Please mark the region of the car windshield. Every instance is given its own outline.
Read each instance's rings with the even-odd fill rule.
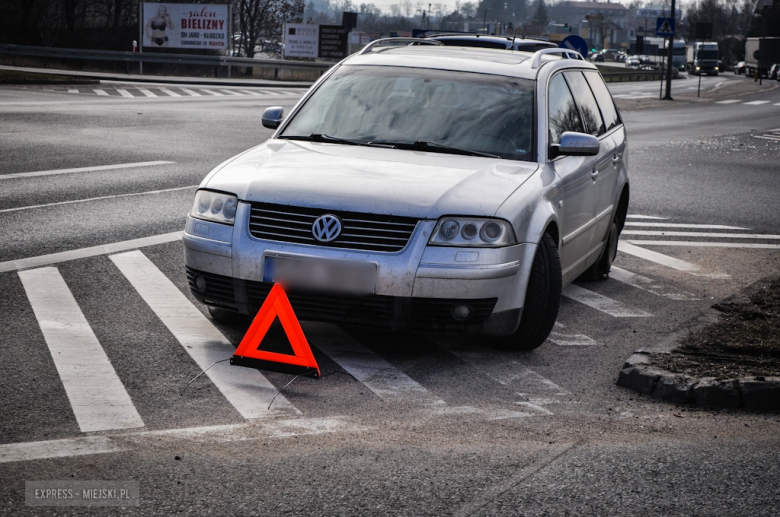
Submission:
[[[718,59],[718,51],[716,50],[701,50],[698,57],[701,59]]]
[[[452,154],[468,154],[518,160],[532,160],[533,130],[533,81],[493,75],[414,68],[378,66],[343,66],[323,83],[288,124],[279,138],[300,139],[355,145],[379,145],[404,149],[413,149]]]

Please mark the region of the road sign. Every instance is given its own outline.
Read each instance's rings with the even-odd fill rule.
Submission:
[[[588,51],[588,45],[586,41],[581,37],[576,35],[571,35],[562,40],[559,46],[566,49],[574,50],[580,53],[583,57],[587,57]]]
[[[668,18],[658,17],[657,20],[656,29],[656,33],[657,37],[674,37],[675,18]]]
[[[319,368],[290,303],[281,285],[275,283],[250,327],[230,360],[230,364],[263,370],[313,377],[317,378],[321,376]],[[283,329],[290,342],[294,355],[283,354],[257,349],[270,327],[277,317],[281,323]]]

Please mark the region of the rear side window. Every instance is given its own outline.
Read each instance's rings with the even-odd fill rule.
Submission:
[[[584,74],[598,102],[607,132],[622,123],[621,122],[613,100],[603,80],[598,72],[594,71],[586,71]]]
[[[556,74],[550,82],[548,101],[549,129],[550,135],[550,144],[556,144],[560,142],[560,138],[563,133],[567,131],[578,132],[583,132],[583,127],[579,112],[573,98],[568,86],[562,74]]]
[[[564,72],[564,75],[571,88],[575,99],[581,110],[583,121],[586,127],[586,131],[594,136],[599,136],[604,134],[606,130],[597,102],[588,84],[580,71],[574,71],[570,72]]]

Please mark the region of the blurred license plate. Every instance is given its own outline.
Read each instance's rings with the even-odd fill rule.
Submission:
[[[263,282],[281,283],[284,287],[291,287],[338,292],[346,292],[356,294],[373,294],[376,289],[377,268],[375,263],[354,261],[272,256],[268,256],[264,259],[263,276]]]

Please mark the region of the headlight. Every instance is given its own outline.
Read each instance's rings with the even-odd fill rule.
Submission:
[[[236,196],[232,195],[204,190],[198,190],[190,213],[191,217],[197,218],[220,223],[233,225],[234,224],[238,201]]]
[[[498,219],[455,217],[445,217],[439,220],[429,241],[429,245],[465,247],[501,247],[517,244],[513,229],[510,223],[504,220]]]

